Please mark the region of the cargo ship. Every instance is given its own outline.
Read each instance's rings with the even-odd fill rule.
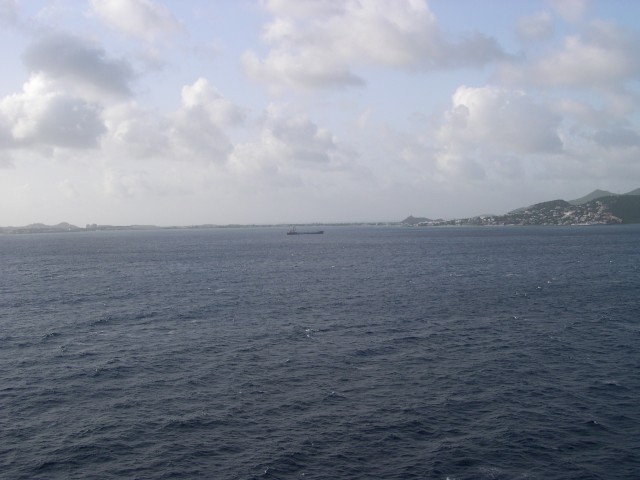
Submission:
[[[295,235],[316,234],[323,234],[324,232],[323,230],[311,231],[298,231],[297,232],[296,227],[291,227],[289,231],[288,230],[287,235]]]

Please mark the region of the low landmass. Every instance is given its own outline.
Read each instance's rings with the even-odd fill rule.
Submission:
[[[603,190],[595,190],[589,194],[574,200],[554,200],[516,209],[503,215],[481,215],[467,218],[449,219],[434,219],[410,216],[399,222],[322,223],[295,224],[299,227],[334,226],[366,226],[399,225],[414,227],[437,226],[547,225],[600,225],[640,223],[640,187],[624,194],[617,194]],[[153,225],[129,225],[125,226],[89,224],[82,228],[65,222],[54,225],[38,223],[17,227],[0,227],[0,234],[73,233],[78,232],[168,229],[196,229],[252,227],[290,227],[290,224],[252,224],[248,225],[234,224],[222,225],[210,224],[162,227]]]
[[[36,223],[18,227],[0,227],[0,233],[5,234],[26,234],[49,233],[56,233],[79,232],[103,230],[144,230],[161,228],[151,225],[138,225],[122,226],[100,225],[94,224],[84,227],[79,227],[65,222],[54,225],[48,225],[40,223]]]
[[[228,224],[224,225],[210,224],[206,224],[183,226],[130,225],[119,226],[117,225],[110,225],[88,224],[84,227],[80,227],[65,222],[54,225],[48,225],[40,223],[36,223],[25,226],[15,227],[0,227],[0,234],[27,234],[60,233],[88,232],[99,231],[172,230],[185,230],[202,229],[223,228],[270,227],[290,228],[293,224]],[[295,224],[296,227],[341,226],[366,226],[399,225],[399,222],[360,222],[356,223],[303,223]]]

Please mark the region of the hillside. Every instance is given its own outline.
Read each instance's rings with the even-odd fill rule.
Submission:
[[[599,199],[608,209],[613,216],[620,218],[622,223],[640,223],[640,194],[634,194],[632,195],[626,194],[624,195],[607,197]]]
[[[592,192],[580,198],[574,200],[570,200],[568,203],[575,205],[582,205],[590,202],[599,198],[612,196],[616,196],[618,194],[603,190],[597,189]]]
[[[570,202],[563,200],[551,200],[515,210],[503,215],[490,215],[450,220],[433,220],[419,223],[410,223],[405,220],[404,224],[413,226],[428,225],[432,226],[453,225],[598,225],[630,223],[640,223],[640,188],[626,194],[620,195],[600,190],[596,190],[585,196]]]

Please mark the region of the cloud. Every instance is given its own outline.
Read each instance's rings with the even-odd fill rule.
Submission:
[[[183,30],[180,22],[172,16],[171,12],[165,7],[149,0],[91,0],[91,5],[102,21],[130,36],[140,38],[150,42],[160,38],[172,35]]]
[[[598,145],[607,149],[613,149],[640,148],[640,133],[632,128],[626,127],[618,127],[599,130],[593,134],[593,139]]]
[[[226,130],[242,124],[246,115],[245,111],[226,98],[203,78],[199,78],[192,84],[184,86],[181,90],[181,106],[172,113],[163,114],[146,110],[133,101],[112,106],[105,110],[104,117],[108,132],[103,142],[105,149],[130,159],[164,159],[176,161],[209,162],[224,165],[233,147]]]
[[[18,16],[18,9],[17,0],[0,0],[0,25],[3,24],[12,25],[16,23]]]
[[[169,142],[167,136],[169,128],[169,120],[160,115],[155,114],[142,108],[134,102],[128,102],[115,105],[105,109],[103,116],[108,133],[103,140],[103,147],[118,156],[133,159],[142,159],[163,157],[169,153]]]
[[[583,17],[587,9],[590,0],[548,0],[548,3],[555,11],[559,15],[566,21],[574,23],[579,22]]]
[[[305,90],[363,85],[364,80],[354,72],[355,68],[365,66],[400,69],[408,71],[424,71],[466,67],[480,67],[494,60],[504,58],[505,54],[494,39],[475,32],[459,40],[450,40],[440,31],[435,17],[424,0],[373,0],[365,2],[349,0],[343,2],[279,1],[265,1],[264,6],[274,15],[274,20],[264,28],[263,38],[270,46],[270,50],[262,61],[254,52],[246,52],[243,58],[243,65],[249,77],[267,84],[275,89],[284,87]]]
[[[78,191],[70,180],[65,178],[65,179],[58,183],[57,189],[64,197],[72,199],[78,197]]]
[[[243,176],[261,176],[272,181],[284,181],[293,184],[303,182],[301,175],[306,171],[329,173],[349,169],[351,155],[348,150],[341,145],[330,131],[317,125],[304,115],[288,115],[272,105],[267,111],[258,139],[236,145],[229,162],[232,171]]]
[[[548,12],[543,12],[538,14],[522,18],[518,21],[517,28],[517,32],[521,39],[525,41],[538,41],[547,39],[552,36],[554,31],[553,22],[551,16]]]
[[[134,72],[129,63],[124,60],[110,58],[102,47],[94,45],[79,37],[62,33],[46,34],[35,43],[28,47],[23,57],[26,64],[30,71],[34,73],[43,73],[53,79],[64,82],[68,88],[83,90],[87,94],[95,96],[112,96],[125,97],[131,94],[130,84],[134,77]]]
[[[310,54],[302,53],[297,55],[282,51],[272,51],[263,63],[253,52],[246,52],[242,58],[243,67],[248,76],[252,79],[271,86],[276,91],[283,87],[304,90],[314,90],[334,87],[341,88],[351,86],[360,86],[365,84],[364,80],[351,72],[337,61],[330,52],[314,52]]]
[[[244,111],[240,108],[225,98],[210,85],[206,79],[200,78],[191,85],[183,86],[182,91],[182,106],[170,119],[171,126],[168,133],[171,145],[177,158],[201,160],[221,164],[226,162],[233,148],[232,144],[224,129],[228,127],[238,125],[244,121]]]
[[[233,147],[227,135],[221,127],[211,122],[210,118],[200,109],[188,109],[182,109],[172,116],[170,129],[168,133],[173,155],[176,160],[197,161],[203,161],[217,163],[225,163]]]
[[[635,79],[640,73],[640,59],[637,54],[638,37],[625,32],[611,25],[600,24],[593,27],[585,37],[571,36],[567,38],[561,51],[540,61],[534,68],[533,72],[535,81],[542,84],[575,87],[609,88],[615,85],[619,86],[631,79]]]
[[[131,198],[136,196],[149,190],[149,186],[142,173],[130,171],[126,173],[119,171],[115,171],[111,169],[107,169],[104,174],[103,185],[103,192],[109,197],[116,197]]]
[[[285,153],[285,158],[296,163],[309,164],[329,164],[332,160],[332,154],[337,151],[337,146],[333,135],[326,129],[320,128],[304,116],[284,119],[280,118],[272,119],[268,128],[271,138],[282,146]]]
[[[596,22],[579,35],[567,36],[561,48],[544,57],[534,60],[531,64],[505,67],[501,72],[502,79],[512,83],[548,87],[563,87],[591,89],[600,91],[619,92],[630,82],[636,81],[640,75],[640,57],[637,53],[637,46],[640,42],[639,34],[605,22]]]
[[[0,123],[1,127],[0,138],[9,139],[9,143],[5,143],[6,148],[13,148],[31,146],[42,146],[68,148],[92,148],[97,146],[98,139],[106,130],[101,120],[99,108],[95,105],[53,89],[51,84],[43,75],[35,75],[24,85],[23,92],[7,96],[0,101]]]
[[[563,153],[563,143],[558,133],[561,117],[553,113],[551,109],[536,102],[523,91],[505,89],[491,86],[476,88],[460,86],[452,97],[452,107],[445,113],[444,121],[435,135],[436,156],[440,170],[446,174],[476,178],[482,178],[489,173],[509,177],[523,173],[519,158],[530,156],[549,155]]]
[[[547,108],[535,102],[524,91],[502,89],[498,87],[487,87],[475,88],[462,86],[457,89],[452,98],[452,108],[446,113],[446,122],[439,132],[441,141],[451,147],[468,149],[480,146],[489,146],[494,149],[517,154],[548,153],[559,153],[562,148],[562,143],[557,133],[557,129],[561,119]]]
[[[203,78],[199,78],[193,85],[187,85],[182,88],[182,103],[185,108],[193,111],[198,110],[207,116],[212,123],[221,126],[233,126],[241,124],[245,118],[245,112],[239,107],[224,97]]]

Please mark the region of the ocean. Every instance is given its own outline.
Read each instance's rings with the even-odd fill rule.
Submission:
[[[449,228],[325,227],[325,235],[285,236],[286,228],[129,231],[0,236],[0,478],[12,479],[640,479],[640,225],[575,227],[475,227]]]

